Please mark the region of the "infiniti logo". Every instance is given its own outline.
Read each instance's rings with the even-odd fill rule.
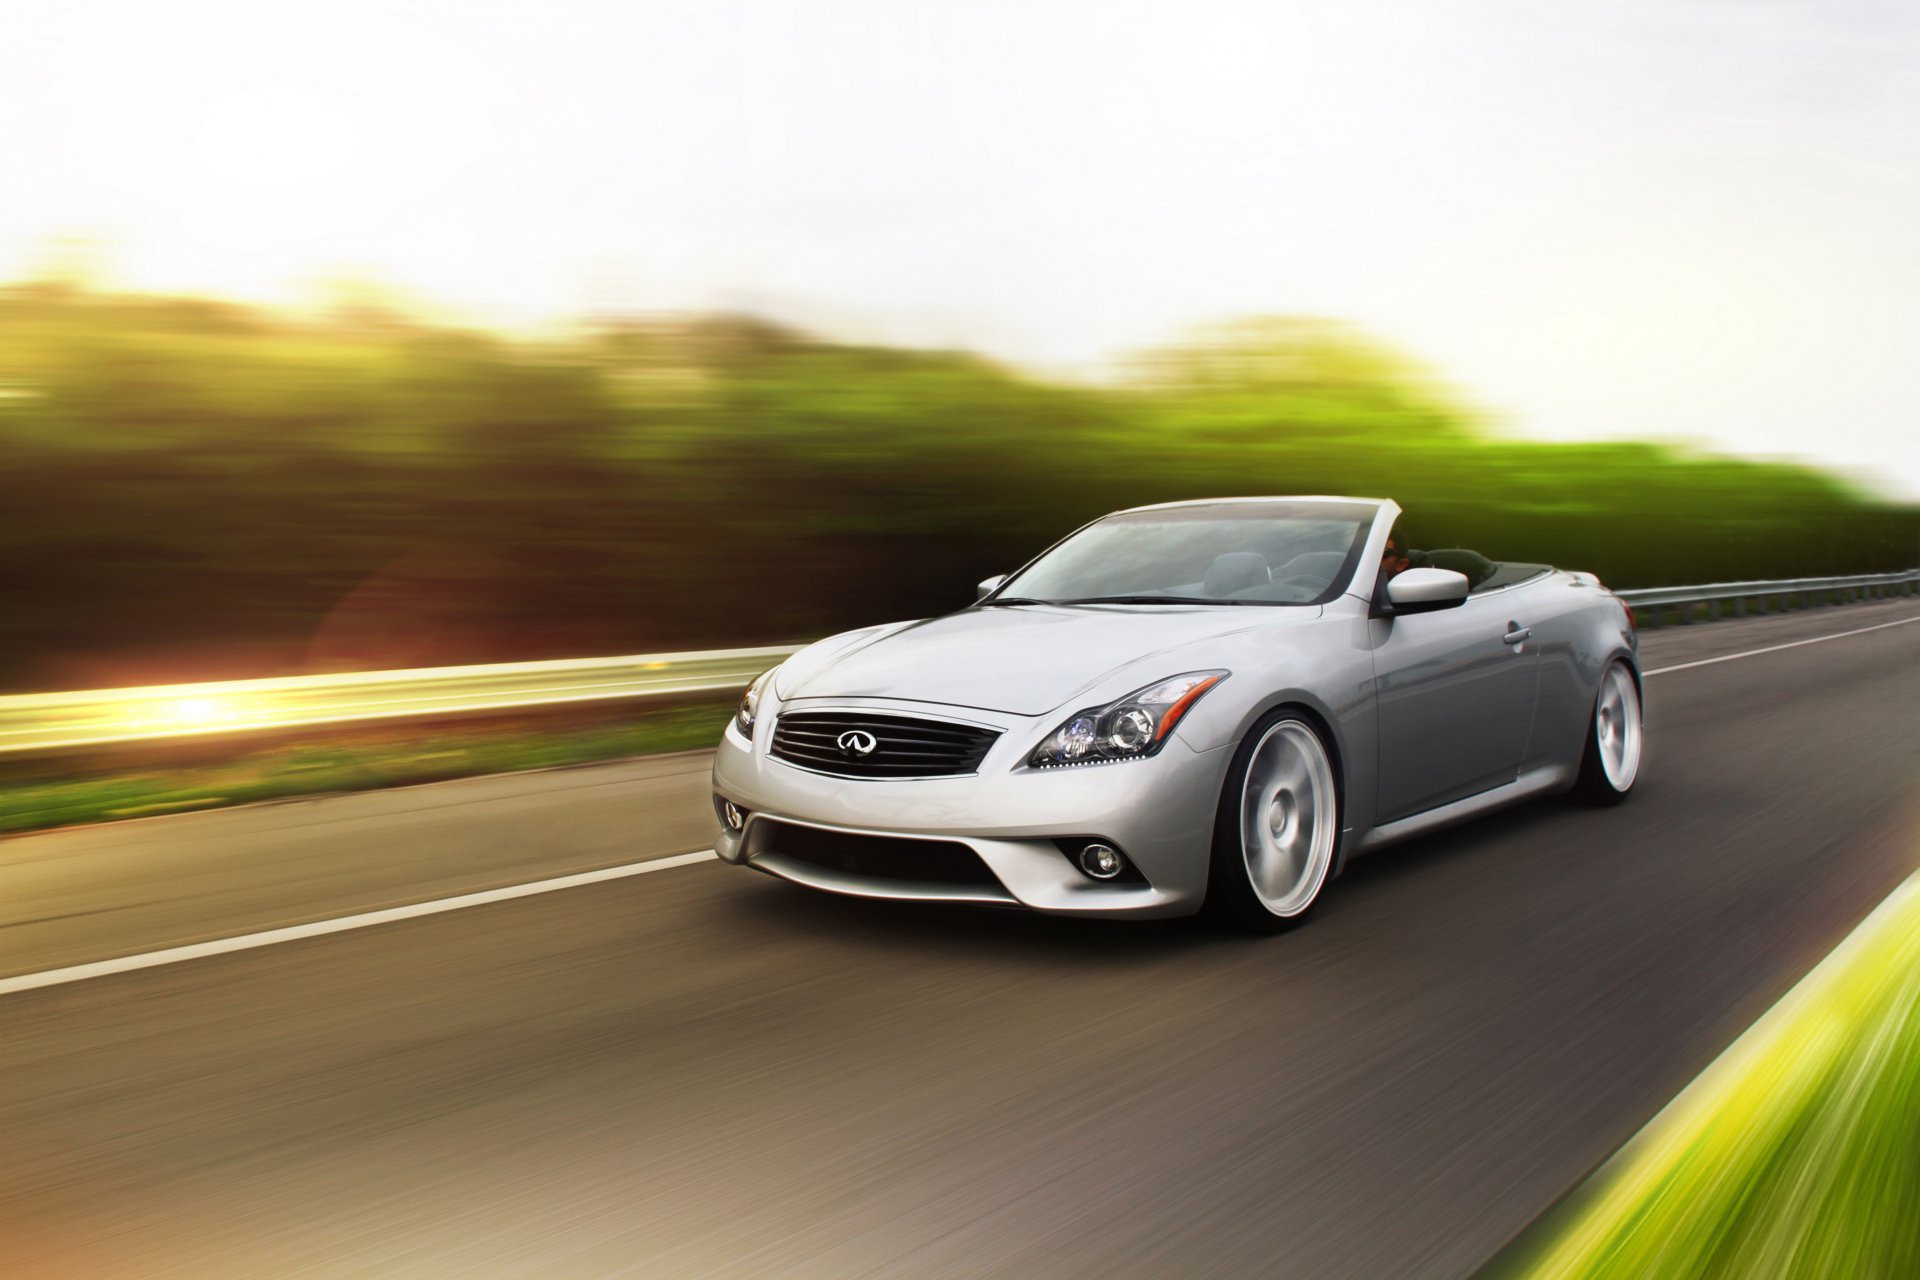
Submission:
[[[878,741],[872,733],[862,730],[850,730],[838,735],[837,744],[843,755],[854,759],[863,758],[873,753],[878,748]]]

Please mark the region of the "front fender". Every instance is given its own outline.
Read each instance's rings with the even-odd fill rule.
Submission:
[[[1363,606],[1344,600],[1330,607],[1328,616],[1300,632],[1239,637],[1216,665],[1227,667],[1234,675],[1197,704],[1175,732],[1195,751],[1209,751],[1238,746],[1265,715],[1281,707],[1299,708],[1315,721],[1327,737],[1341,786],[1343,831],[1363,830],[1372,825],[1377,799],[1377,726],[1374,704],[1374,670]]]

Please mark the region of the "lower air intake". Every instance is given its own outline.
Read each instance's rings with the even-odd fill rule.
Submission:
[[[749,857],[776,855],[831,871],[870,879],[1003,889],[984,862],[967,846],[958,842],[881,836],[818,829],[762,818],[754,823],[749,834]]]

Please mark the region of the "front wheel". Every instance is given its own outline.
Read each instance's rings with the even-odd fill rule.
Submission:
[[[1316,728],[1295,713],[1277,711],[1260,721],[1241,744],[1228,771],[1215,824],[1207,905],[1209,913],[1231,926],[1261,932],[1276,932],[1298,923],[1317,902],[1331,872],[1338,844],[1340,808],[1337,779],[1330,756]]]
[[[1597,805],[1614,805],[1623,802],[1631,792],[1638,774],[1644,745],[1643,715],[1638,683],[1624,662],[1614,661],[1602,677],[1588,731],[1575,793],[1582,800]]]

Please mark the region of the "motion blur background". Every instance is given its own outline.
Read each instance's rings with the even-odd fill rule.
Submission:
[[[1506,1255],[1538,1276],[1920,1276],[1920,890],[1740,1062],[1737,1088],[1681,1093],[1848,933],[1916,867],[1920,610],[1912,596],[1644,633],[1652,761],[1632,804],[1599,812],[1533,804],[1357,862],[1307,929],[1258,943],[1214,930],[843,900],[715,866],[710,752],[743,683],[793,641],[970,604],[975,584],[1115,507],[1206,495],[1337,491],[1399,500],[1409,543],[1593,570],[1615,588],[1882,572],[1920,565],[1920,7],[1907,0],[270,0],[0,0],[0,1272],[6,1279],[582,1275],[1457,1276]],[[278,681],[301,673],[598,656],[507,698],[501,673]],[[1678,1094],[1679,1136],[1621,1147]],[[1775,591],[1779,604],[1824,605],[1846,591]],[[744,646],[704,665],[661,654]]]
[[[0,688],[16,691],[776,642],[966,604],[972,584],[1113,507],[1208,494],[1345,491],[1400,500],[1415,543],[1589,568],[1616,587],[1900,569],[1920,558],[1920,386],[1907,369],[1920,319],[1920,79],[1920,18],[1898,4],[965,4],[848,3],[144,5],[12,2],[0,97],[0,527]]]

